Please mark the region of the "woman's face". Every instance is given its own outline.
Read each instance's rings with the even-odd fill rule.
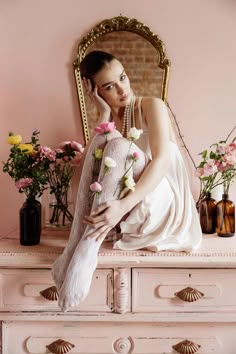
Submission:
[[[93,77],[94,81],[98,88],[98,94],[112,107],[123,107],[127,105],[130,101],[131,96],[131,92],[130,83],[128,78],[122,65],[118,60],[115,59],[105,64],[102,70],[101,70]]]

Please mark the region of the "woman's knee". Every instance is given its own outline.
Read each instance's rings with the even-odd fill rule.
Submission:
[[[104,154],[105,156],[111,153],[115,153],[115,152],[119,154],[119,157],[123,156],[121,155],[127,156],[127,154],[129,147],[130,144],[129,141],[121,136],[114,138],[107,143],[104,150]]]

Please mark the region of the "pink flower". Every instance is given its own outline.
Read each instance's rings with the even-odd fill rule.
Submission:
[[[137,161],[139,158],[139,153],[138,152],[134,152],[132,155],[132,159],[135,161]]]
[[[82,156],[82,152],[80,152],[76,151],[75,153],[75,157],[71,160],[71,163],[74,165],[78,165],[80,163]]]
[[[102,191],[102,187],[98,182],[94,182],[94,183],[90,185],[90,189],[92,192],[99,193]]]
[[[234,166],[232,165],[236,164],[236,150],[231,152],[230,152],[226,154],[225,155],[223,158],[226,163],[231,166]]]
[[[204,172],[203,168],[197,168],[195,172],[195,176],[198,177],[202,177],[204,173]]]
[[[215,164],[220,172],[222,172],[226,169],[226,165],[225,162],[221,162],[217,160],[215,163]]]
[[[228,151],[228,145],[224,144],[226,143],[222,143],[218,145],[217,150],[216,150],[218,154],[223,155]]]
[[[212,175],[218,172],[217,166],[215,165],[214,161],[210,160],[207,160],[209,161],[205,163],[203,168],[204,172],[202,177],[204,177]]]
[[[235,141],[229,144],[230,149],[235,150],[236,150],[236,142]]]
[[[15,184],[16,186],[19,190],[29,187],[32,183],[33,182],[32,178],[22,178],[18,180],[18,182],[17,180]]]
[[[115,124],[114,122],[105,122],[101,123],[98,127],[95,127],[94,131],[100,134],[106,134],[111,133],[116,129]]]
[[[79,143],[75,141],[71,141],[70,144],[71,148],[75,150],[76,151],[81,152],[85,151],[84,150],[83,146]]]
[[[56,152],[49,147],[45,146],[40,146],[39,150],[40,156],[41,161],[42,159],[46,158],[50,161],[55,161],[56,159]]]
[[[70,145],[71,141],[64,141],[60,143],[59,146],[60,149],[65,149],[63,148],[67,145]]]

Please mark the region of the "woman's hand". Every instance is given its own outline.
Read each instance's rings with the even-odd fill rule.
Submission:
[[[83,83],[87,94],[90,98],[92,102],[96,105],[97,109],[98,109],[99,115],[102,119],[102,121],[108,121],[110,117],[111,109],[110,107],[102,97],[98,94],[98,89],[96,85],[93,91],[92,86],[91,79],[83,78]]]
[[[98,240],[104,239],[110,230],[115,227],[127,212],[124,208],[121,200],[114,200],[100,205],[96,210],[92,212],[90,216],[85,216],[83,221],[89,225],[93,226],[93,229],[87,234],[87,238],[94,238]]]

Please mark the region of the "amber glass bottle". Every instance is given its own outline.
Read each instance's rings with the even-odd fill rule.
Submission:
[[[217,203],[215,199],[211,198],[211,193],[207,192],[205,196],[200,202],[199,207],[199,211],[200,221],[202,232],[207,234],[211,234],[215,233],[216,229],[216,207]]]
[[[230,200],[228,198],[228,194],[223,194],[222,196],[222,200],[220,200],[217,204],[217,216],[216,231],[218,236],[225,237],[230,237],[234,235],[235,233],[235,207],[234,203]]]

